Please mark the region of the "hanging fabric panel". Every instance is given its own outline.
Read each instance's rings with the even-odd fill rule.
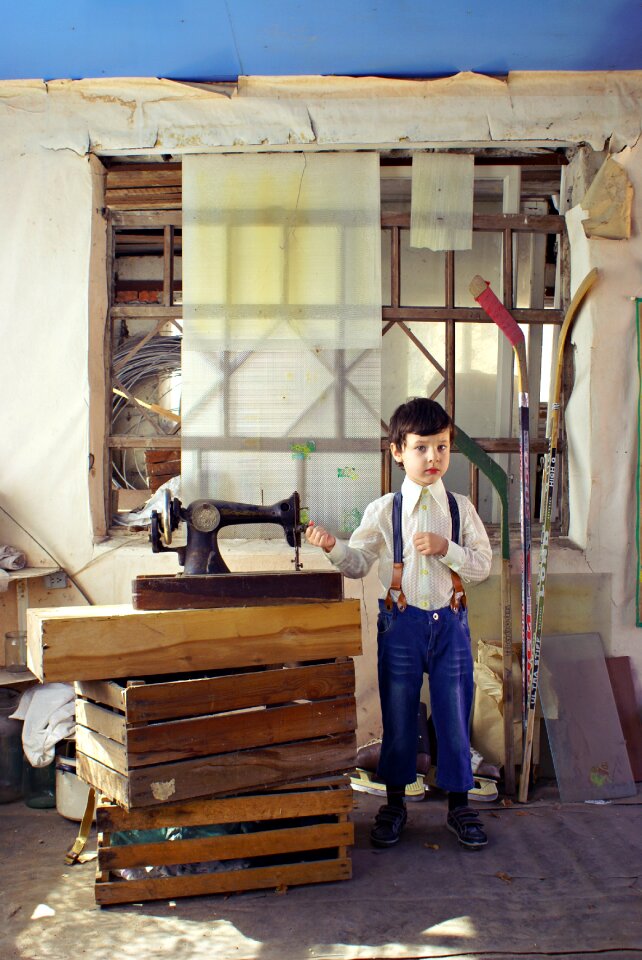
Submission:
[[[451,154],[416,154],[412,162],[410,246],[414,248],[428,248],[434,251],[453,250],[471,250],[473,242],[474,156]]]
[[[381,320],[379,163],[374,153],[310,155],[188,156],[183,161],[183,275],[184,309],[182,429],[182,498],[185,503],[203,497],[270,505],[298,490],[311,518],[346,536],[355,528],[367,503],[380,493],[380,368]],[[267,535],[271,528],[241,527],[238,536]]]

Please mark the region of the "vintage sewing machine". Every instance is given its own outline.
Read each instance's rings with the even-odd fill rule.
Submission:
[[[283,527],[288,544],[295,549],[294,560],[295,570],[301,570],[300,556],[301,534],[306,528],[300,519],[300,498],[296,491],[286,500],[267,506],[239,503],[210,499],[201,499],[193,502],[186,508],[166,491],[161,512],[153,511],[151,517],[151,540],[153,552],[175,551],[186,574],[217,574],[230,572],[220,552],[218,544],[218,533],[224,527],[233,525],[254,524],[277,524]],[[185,546],[171,548],[172,532],[184,521],[187,527],[187,542]]]
[[[300,559],[301,537],[306,525],[301,522],[300,497],[296,491],[287,499],[268,506],[239,503],[213,499],[199,499],[185,507],[166,490],[160,511],[152,511],[150,538],[153,552],[175,552],[184,572],[173,575],[138,576],[134,582],[133,598],[136,609],[168,609],[182,607],[243,606],[247,605],[343,599],[341,574],[330,570],[303,571]],[[288,544],[294,549],[294,571],[231,573],[221,554],[217,536],[223,527],[243,524],[276,524],[282,527]],[[184,522],[187,529],[186,544],[172,547],[173,532]]]

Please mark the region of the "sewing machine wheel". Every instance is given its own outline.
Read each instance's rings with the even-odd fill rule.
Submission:
[[[166,546],[170,546],[172,539],[171,508],[171,494],[168,488],[163,493],[163,498],[161,506],[161,513],[160,517],[161,521],[161,539]]]
[[[192,524],[197,531],[204,533],[210,533],[219,527],[221,517],[220,512],[215,505],[207,501],[203,501],[192,504],[191,509],[191,520]]]

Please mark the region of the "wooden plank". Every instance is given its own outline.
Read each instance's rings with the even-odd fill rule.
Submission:
[[[340,734],[312,740],[217,755],[165,764],[158,767],[142,767],[131,770],[129,779],[130,787],[129,808],[157,805],[162,802],[183,800],[201,796],[221,796],[245,793],[294,780],[347,770],[354,766],[356,755],[356,739],[354,734]]]
[[[174,277],[174,227],[167,224],[164,228],[163,271],[163,303],[169,306],[173,304]]]
[[[125,732],[126,728],[125,717],[120,713],[115,712],[93,703],[77,698],[75,706],[76,718],[76,723],[100,733],[106,737],[121,744],[125,744]]]
[[[481,231],[500,232],[506,229],[522,232],[564,234],[566,229],[565,218],[560,215],[502,214],[473,214],[473,229]],[[410,228],[411,212],[383,212],[381,218],[382,227],[393,227]]]
[[[148,227],[161,228],[168,224],[178,228],[182,228],[182,210],[171,210],[163,211],[150,210],[148,211],[111,211],[111,219],[113,226],[120,228],[138,229]]]
[[[127,778],[77,749],[77,774],[80,779],[94,787],[99,792],[126,807],[129,802],[129,787]]]
[[[128,771],[128,766],[127,752],[124,746],[100,734],[77,723],[76,728],[76,740],[77,750],[107,766],[119,773],[126,775]]]
[[[126,605],[84,607],[30,608],[27,615],[28,643],[31,659],[30,668],[41,681],[69,681],[165,674],[328,659],[361,654],[360,600],[335,601],[265,606],[258,616],[256,608],[246,607],[166,611],[140,611]]]
[[[354,663],[350,660],[333,663],[253,671],[249,673],[238,673],[212,678],[178,680],[167,683],[152,683],[128,688],[125,693],[128,722],[135,723],[190,717],[262,705],[268,706],[298,700],[316,700],[353,693],[355,681]]]
[[[218,873],[161,878],[151,880],[100,882],[95,885],[96,902],[102,905],[137,902],[159,899],[173,899],[184,896],[237,892],[258,889],[282,889],[289,886],[351,879],[351,862],[348,858],[340,860],[325,860],[274,867],[248,868]]]
[[[160,451],[166,457],[161,461],[154,460],[146,463],[146,472],[148,477],[163,475],[176,475],[180,473],[181,469],[181,459],[179,454],[170,459],[168,456],[168,451]],[[155,453],[159,453],[159,451],[149,451]]]
[[[164,722],[129,728],[127,734],[127,760],[130,769],[209,755],[214,745],[218,754],[295,741],[303,741],[329,734],[348,733],[356,728],[356,707],[354,697],[344,697],[339,699],[287,705],[255,710]]]
[[[256,857],[335,848],[343,845],[352,845],[354,841],[354,829],[351,823],[327,823],[297,827],[290,827],[249,833],[225,834],[213,837],[201,837],[197,839],[164,841],[153,843],[135,843],[115,845],[98,849],[98,865],[100,870],[110,870],[128,867],[161,866]]]
[[[149,471],[149,465],[152,463],[164,463],[170,460],[177,460],[180,464],[180,451],[177,453],[167,450],[148,450],[145,454],[146,467]]]
[[[182,175],[181,164],[168,162],[156,163],[124,164],[106,168],[105,180],[107,188],[119,188],[134,186],[143,186],[147,184],[152,186],[171,185],[182,185]]]
[[[625,740],[634,780],[638,782],[642,780],[642,725],[640,721],[631,668],[631,662],[629,657],[611,657],[605,659],[610,682],[612,687],[617,711]]]
[[[321,571],[225,573],[213,575],[143,575],[136,578],[132,583],[134,608],[145,610],[198,609],[226,606],[262,606],[304,601],[335,601],[343,599],[343,586],[342,575],[337,571]]]
[[[112,320],[135,318],[140,319],[156,320],[160,322],[168,322],[176,319],[180,319],[182,315],[182,305],[175,305],[171,307],[160,304],[150,304],[134,302],[130,304],[125,303],[121,304],[112,304],[110,311],[110,316]]]
[[[178,825],[197,826],[205,823],[218,824],[336,814],[348,814],[353,808],[353,798],[352,789],[344,778],[339,789],[320,787],[306,791],[299,785],[295,785],[295,792],[288,792],[287,788],[280,786],[271,791],[228,798],[200,798],[126,811],[117,805],[101,803],[97,809],[97,830],[104,832],[153,829]],[[313,785],[319,781],[309,781]]]
[[[417,322],[429,322],[450,320],[462,322],[491,323],[495,322],[482,310],[477,308],[461,307],[443,307],[407,306],[393,307],[384,306],[382,310],[382,318],[385,323],[399,320]],[[565,311],[553,308],[536,309],[526,308],[516,308],[510,312],[518,323],[543,324],[553,324],[562,326]]]
[[[344,789],[348,784],[345,774],[332,774],[325,777],[321,776],[299,781],[288,782],[287,784],[274,787],[265,788],[270,792],[280,792],[284,794],[294,791],[306,791],[315,790],[321,788],[333,788],[335,791]],[[349,809],[353,809],[351,804]]]
[[[125,707],[125,697],[124,699],[125,688],[114,681],[107,680],[105,681],[83,681],[75,683],[75,692],[77,697],[81,697],[119,710],[124,711]]]
[[[137,437],[113,435],[107,438],[107,442],[110,449],[141,449],[146,451],[150,448],[173,450],[180,450],[181,443],[181,439],[180,435],[166,436]]]
[[[108,186],[105,193],[105,202],[107,206],[116,208],[131,207],[135,209],[138,205],[154,204],[155,208],[162,208],[168,203],[180,205],[181,195],[181,187],[176,185],[169,184],[160,186],[146,186],[137,185],[118,187]]]

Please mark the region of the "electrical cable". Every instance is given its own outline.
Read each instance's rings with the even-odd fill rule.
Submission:
[[[180,374],[182,336],[155,336],[140,347],[118,372],[118,378],[123,387],[131,394],[136,393],[136,389],[152,380],[158,381],[159,377]],[[114,463],[112,467],[115,481],[119,488],[123,484],[130,489],[135,489],[133,484],[128,480],[127,459],[127,451],[123,450],[120,470]],[[113,351],[113,362],[115,366],[126,358],[143,338],[129,338]],[[111,422],[113,426],[130,402],[127,399],[113,394]],[[142,435],[137,432],[146,418],[140,415],[135,424],[127,433],[135,436]],[[134,457],[134,468],[143,482],[147,484],[147,479],[142,473],[138,461]],[[159,397],[160,401],[171,391],[170,387]]]

